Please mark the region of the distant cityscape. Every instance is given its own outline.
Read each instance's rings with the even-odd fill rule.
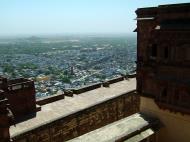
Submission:
[[[135,62],[136,60],[136,37],[128,36],[86,36],[66,36],[44,37],[39,37],[35,36],[23,38],[0,38],[0,74],[9,78],[16,78],[20,77],[29,78],[33,79],[35,81],[36,93],[37,98],[61,93],[64,89],[81,87],[95,83],[104,81],[124,74],[130,74],[135,72],[136,66]]]

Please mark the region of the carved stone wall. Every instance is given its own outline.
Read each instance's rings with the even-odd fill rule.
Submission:
[[[177,5],[170,5],[160,6],[153,8],[148,8],[144,8],[137,10],[138,21],[137,22],[137,29],[138,41],[137,48],[138,52],[137,65],[137,88],[138,92],[145,96],[154,98],[160,108],[168,109],[173,111],[190,114],[190,86],[189,88],[190,80],[190,39],[189,41],[190,33],[190,4],[179,4]],[[152,14],[152,11],[158,11],[154,13],[155,15]]]
[[[107,101],[92,107],[84,110],[63,118],[59,120],[57,120],[51,123],[30,131],[24,134],[12,138],[14,142],[62,142],[76,137],[103,126],[123,118],[131,115],[139,111],[140,99],[138,95],[137,96],[135,92],[129,92],[131,93],[124,94],[121,96]]]

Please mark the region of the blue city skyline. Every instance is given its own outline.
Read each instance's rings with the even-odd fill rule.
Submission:
[[[186,3],[190,0],[158,0],[154,1],[142,0],[143,1],[135,0],[33,0],[29,1],[23,0],[0,0],[0,16],[1,20],[0,25],[0,35],[22,35],[27,34],[31,35],[46,34],[58,34],[83,33],[81,34],[90,33],[102,33],[111,34],[109,33],[118,34],[132,34],[134,29],[136,28],[136,22],[134,19],[136,18],[135,11],[137,8],[146,7],[159,6],[157,5],[180,3]]]

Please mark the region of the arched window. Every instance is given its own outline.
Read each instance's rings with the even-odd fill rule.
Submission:
[[[168,59],[169,55],[169,52],[168,47],[164,47],[164,58],[167,59]]]
[[[156,58],[157,56],[157,46],[158,45],[154,44],[150,47],[150,55],[152,58]]]

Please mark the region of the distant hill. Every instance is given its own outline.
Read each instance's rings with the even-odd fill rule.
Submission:
[[[31,36],[31,37],[24,39],[30,42],[41,42],[41,38],[36,36]]]

